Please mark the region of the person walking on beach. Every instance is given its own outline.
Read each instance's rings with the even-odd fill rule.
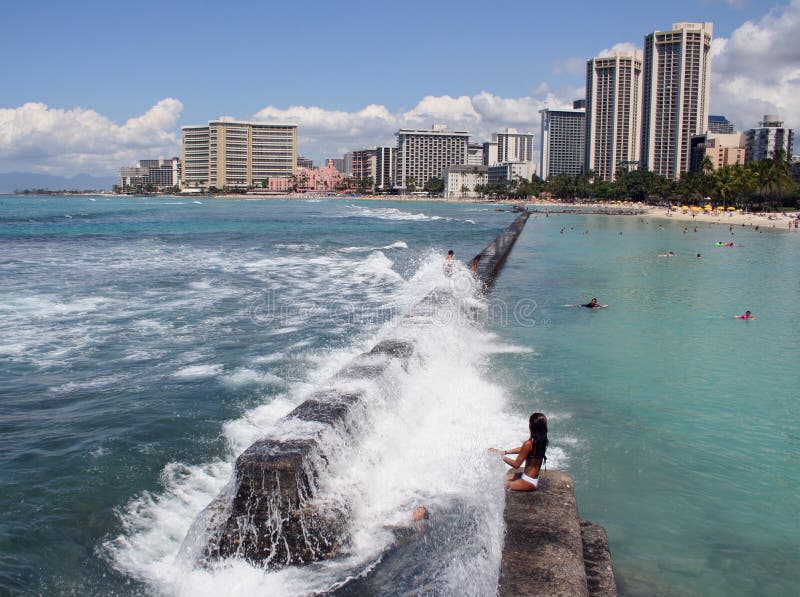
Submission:
[[[491,451],[500,452],[504,463],[516,469],[524,462],[525,464],[522,472],[509,472],[505,485],[506,489],[514,491],[533,491],[538,488],[541,466],[546,460],[546,451],[549,441],[548,436],[547,417],[542,413],[535,412],[529,417],[529,425],[530,437],[520,447],[509,450],[490,449]],[[507,454],[516,454],[516,459],[507,458]]]

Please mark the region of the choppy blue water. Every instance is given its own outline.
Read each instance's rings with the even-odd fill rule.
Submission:
[[[0,591],[85,594],[208,593],[302,594],[328,585],[379,559],[387,537],[356,532],[349,560],[341,568],[267,573],[239,564],[197,578],[171,565],[193,518],[226,483],[233,458],[320,383],[381,334],[441,277],[440,258],[449,247],[463,258],[473,255],[513,219],[486,206],[340,201],[311,202],[81,197],[0,197],[0,485]],[[486,463],[484,445],[524,439],[526,415],[535,408],[550,414],[553,462],[574,474],[581,514],[607,527],[623,595],[785,595],[795,591],[800,567],[798,326],[792,307],[800,302],[800,238],[792,234],[735,229],[736,248],[714,248],[713,242],[730,238],[727,227],[702,228],[684,235],[682,224],[597,216],[532,217],[494,289],[485,326],[454,324],[423,338],[439,357],[410,374],[372,436],[360,438],[350,467],[339,470],[341,484],[362,488],[353,508],[363,525],[424,500],[438,524],[426,543],[428,566],[412,579],[407,572],[418,551],[380,560],[368,588],[378,591],[488,594],[501,543],[499,509],[483,502],[497,496],[496,471]],[[611,306],[601,311],[564,307],[593,297]],[[463,467],[479,471],[448,482],[446,473]],[[759,319],[747,322],[731,318],[749,307]],[[678,254],[669,260],[656,255],[669,249]]]

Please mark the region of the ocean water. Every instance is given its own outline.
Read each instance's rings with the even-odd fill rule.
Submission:
[[[798,325],[790,306],[800,303],[800,234],[735,229],[736,248],[713,247],[732,233],[721,226],[685,231],[680,223],[566,214],[532,217],[490,296],[473,302],[481,317],[432,322],[413,330],[422,358],[371,388],[358,435],[338,444],[324,495],[349,505],[351,540],[340,558],[323,564],[271,572],[230,560],[211,570],[193,568],[179,556],[193,520],[229,481],[235,457],[353,357],[397,330],[403,314],[431,289],[452,283],[442,275],[441,260],[449,247],[466,261],[514,219],[491,206],[388,202],[0,196],[0,509],[0,592],[30,594],[301,595],[334,591],[338,594],[494,594],[502,545],[502,466],[485,451],[488,446],[512,447],[526,437],[527,414],[536,409],[549,414],[551,434],[550,464],[574,475],[581,514],[607,528],[623,595],[793,595],[800,578]],[[393,527],[404,525],[415,505],[426,504],[433,524],[424,539],[393,549]],[[593,296],[610,307],[599,311],[567,307]],[[758,318],[753,322],[732,319],[749,307]],[[459,275],[460,290],[471,296],[468,279]]]

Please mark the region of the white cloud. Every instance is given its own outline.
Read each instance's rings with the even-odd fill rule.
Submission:
[[[489,140],[491,133],[506,127],[515,127],[525,132],[538,131],[540,119],[538,111],[545,107],[571,107],[572,100],[583,96],[583,89],[569,89],[560,94],[552,92],[545,86],[540,86],[535,97],[504,98],[485,91],[473,96],[425,96],[410,110],[392,112],[383,105],[370,105],[360,110],[351,112],[326,109],[314,106],[294,106],[284,109],[269,105],[254,115],[255,120],[298,124],[299,151],[305,155],[319,158],[340,155],[345,152],[374,145],[395,145],[394,132],[401,128],[429,128],[433,124],[445,124],[454,129],[470,131],[471,139],[478,141]]]
[[[553,67],[553,74],[558,75],[566,74],[569,75],[580,75],[585,73],[587,58],[582,56],[572,56],[556,61]]]
[[[800,30],[800,0],[792,0],[789,4],[770,11],[757,22],[747,21],[734,31],[729,38],[719,38],[714,41],[712,64],[712,113],[726,115],[740,129],[752,128],[767,113],[778,113],[789,127],[796,128],[800,125],[800,44],[796,33]]]
[[[0,170],[22,169],[57,174],[70,174],[85,171],[95,174],[112,174],[122,165],[131,165],[142,158],[177,155],[180,148],[179,137],[175,129],[183,107],[181,102],[172,98],[165,98],[141,115],[130,119],[120,126],[92,109],[76,108],[66,110],[48,107],[45,103],[27,103],[19,107],[0,109]]]
[[[610,48],[600,50],[597,54],[598,57],[608,57],[613,56],[617,52],[630,52],[635,50],[639,50],[642,48],[630,42],[622,42],[616,44]]]

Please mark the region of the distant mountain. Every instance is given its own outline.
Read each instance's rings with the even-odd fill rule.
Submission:
[[[98,177],[85,174],[77,174],[70,177],[56,176],[36,173],[16,172],[0,173],[0,193],[12,193],[18,189],[79,190],[110,190],[117,182],[117,178],[112,176]]]

